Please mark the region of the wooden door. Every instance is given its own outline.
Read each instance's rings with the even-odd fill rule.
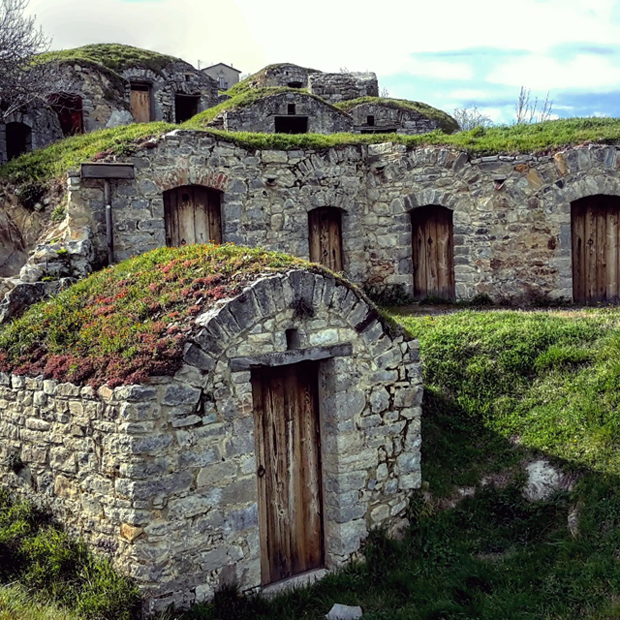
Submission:
[[[151,122],[152,118],[151,113],[151,95],[149,85],[131,84],[131,109],[135,122],[140,123],[146,123]]]
[[[603,302],[618,302],[620,294],[620,198],[611,196],[597,195],[578,200],[572,204],[573,293],[575,302],[580,303]]]
[[[259,507],[259,521],[261,545],[261,572],[263,586],[324,565],[320,432],[318,406],[318,367],[316,363],[301,363],[295,365],[262,369],[253,373],[252,381],[255,418],[255,435]]]
[[[213,242],[218,244],[222,242],[220,192],[199,186],[184,186],[164,192],[166,239],[167,245],[175,247],[187,244],[200,244]]]
[[[433,297],[446,300],[453,300],[455,296],[453,233],[452,213],[449,209],[436,205],[431,205],[412,211],[413,246],[414,296],[419,299]]]
[[[319,208],[309,212],[309,233],[310,261],[321,264],[335,272],[343,271],[341,212],[340,209],[327,207]]]

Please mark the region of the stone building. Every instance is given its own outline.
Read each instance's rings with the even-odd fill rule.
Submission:
[[[153,378],[147,384],[98,389],[26,376],[0,374],[0,468],[4,485],[51,509],[69,530],[112,558],[118,567],[136,579],[145,597],[147,612],[204,601],[224,584],[237,583],[242,590],[269,586],[289,577],[341,566],[356,552],[372,527],[402,528],[411,492],[420,486],[420,427],[422,391],[418,344],[411,337],[386,323],[358,289],[322,270],[290,269],[254,276],[240,295],[225,299],[196,318],[185,352],[185,363],[174,376]],[[276,475],[289,481],[292,494],[284,498],[272,486]],[[284,466],[274,455],[289,454]],[[280,522],[277,536],[273,530],[276,517]],[[279,432],[266,432],[273,424]]]
[[[382,133],[393,133],[413,135],[427,133],[438,129],[450,134],[458,129],[458,124],[447,114],[425,104],[394,99],[388,99],[375,97],[352,100],[338,106],[353,117],[355,131],[363,134]]]
[[[308,86],[311,93],[331,103],[335,103],[364,97],[379,97],[379,89],[377,77],[375,73],[327,73],[317,72],[310,75],[308,79]]]
[[[238,131],[266,133],[316,133],[327,134],[353,131],[353,121],[348,114],[327,103],[321,99],[293,89],[278,89],[266,88],[256,92],[261,96],[252,98],[249,103],[232,106],[218,114],[210,124],[215,127],[231,131]]]
[[[278,87],[284,87],[300,89],[304,89],[308,88],[309,75],[320,73],[321,72],[289,63],[282,63],[268,66],[247,78],[243,83],[249,88]]]
[[[51,61],[57,64],[52,74],[46,100],[32,104],[0,125],[0,164],[26,152],[48,146],[64,137],[139,122],[162,121],[181,123],[218,102],[217,84],[212,78],[182,60],[151,53],[158,61],[146,62],[141,55],[147,52],[126,46],[94,45],[58,53],[58,57],[50,56]],[[116,60],[112,67],[104,65],[109,48],[121,47],[125,56],[123,61]]]
[[[205,73],[215,80],[219,89],[222,90],[227,90],[239,82],[239,78],[241,71],[231,66],[224,63],[217,63],[217,64],[201,69],[201,71]]]
[[[584,214],[592,212],[592,222],[599,222],[590,202],[601,196],[620,197],[617,149],[613,146],[568,147],[554,155],[496,156],[474,159],[466,153],[443,147],[412,148],[392,143],[283,151],[249,149],[199,132],[177,131],[147,145],[125,161],[135,164],[136,179],[114,182],[112,200],[114,256],[116,261],[164,245],[213,239],[281,251],[326,264],[376,294],[391,297],[439,298],[467,300],[484,293],[494,300],[526,303],[535,299],[573,299],[580,302],[613,301],[620,290],[618,272],[609,271],[618,261],[616,245],[598,249],[598,233],[583,229]],[[100,181],[82,179],[70,176],[66,240],[37,249],[19,277],[34,283],[50,272],[55,277],[75,275],[106,263],[107,249],[103,186]],[[192,219],[184,229],[178,227],[179,212],[212,214]],[[610,226],[614,228],[615,197],[595,213],[610,213]],[[603,279],[592,290],[584,280],[589,272]],[[59,248],[68,251],[55,258]]]

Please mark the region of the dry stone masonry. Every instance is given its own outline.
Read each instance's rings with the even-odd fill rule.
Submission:
[[[453,293],[447,296],[466,301],[482,293],[497,301],[527,302],[536,299],[573,299],[573,254],[571,234],[571,204],[580,199],[599,195],[620,196],[617,151],[613,146],[572,147],[549,156],[499,156],[471,159],[466,153],[440,147],[411,149],[390,143],[288,151],[250,150],[198,132],[176,131],[147,146],[125,161],[135,164],[136,180],[114,182],[112,204],[115,261],[166,245],[165,194],[170,191],[184,193],[183,186],[210,187],[220,206],[222,241],[286,252],[304,258],[310,258],[310,216],[316,209],[332,210],[339,218],[343,270],[348,278],[376,293],[391,296],[431,297],[434,289],[418,290],[414,287],[420,257],[414,253],[413,238],[422,212],[438,207],[447,215],[452,244],[448,270],[453,276]],[[100,181],[81,180],[78,175],[70,177],[66,241],[60,240],[53,253],[38,249],[22,272],[28,281],[41,280],[57,255],[54,277],[73,277],[105,263],[107,252],[103,187]],[[57,253],[65,243],[69,251],[62,256]],[[35,257],[47,255],[47,264]]]
[[[310,92],[331,103],[356,99],[362,97],[379,97],[379,92],[378,81],[375,73],[324,73],[318,72],[309,75],[308,82]]]
[[[56,516],[138,581],[145,595],[147,612],[161,610],[173,603],[180,607],[209,598],[222,584],[238,583],[243,591],[266,583],[261,569],[262,509],[257,484],[270,459],[257,454],[259,439],[255,433],[256,373],[267,367],[272,373],[302,363],[316,366],[320,439],[321,513],[324,550],[321,563],[328,569],[340,566],[355,554],[372,527],[402,528],[411,491],[420,486],[420,425],[422,390],[418,342],[386,324],[358,289],[326,273],[294,270],[257,278],[240,296],[225,300],[195,320],[200,327],[185,353],[185,366],[173,377],[152,379],[149,384],[98,389],[21,376],[0,375],[0,460],[4,484],[53,510]]]

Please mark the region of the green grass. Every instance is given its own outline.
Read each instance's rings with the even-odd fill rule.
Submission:
[[[198,115],[179,127],[188,130],[203,130],[216,138],[249,149],[272,149],[285,150],[308,149],[322,150],[334,147],[364,145],[388,142],[403,144],[412,149],[428,146],[445,146],[466,151],[474,157],[502,153],[514,154],[523,153],[547,153],[567,146],[587,143],[620,144],[620,119],[602,118],[565,119],[536,124],[473,130],[449,135],[439,131],[413,136],[390,134],[363,135],[355,134],[298,134],[264,134],[248,132],[231,132],[203,128],[231,102],[225,102]],[[141,140],[154,136],[159,136],[180,126],[165,123],[148,123],[103,130],[65,139],[46,148],[22,156],[0,167],[0,178],[15,184],[30,182],[34,179],[44,183],[62,177],[69,170],[106,153],[122,156],[134,153]],[[254,95],[250,94],[239,98],[247,103]]]
[[[107,154],[128,155],[135,151],[135,145],[143,140],[159,135],[178,127],[165,123],[150,123],[146,124],[136,124],[98,131],[82,135],[66,138],[48,147],[25,154],[0,167],[0,177],[16,184],[35,181],[44,182],[61,177],[71,169],[78,168],[80,164]]]
[[[98,65],[116,73],[119,73],[126,69],[137,67],[146,68],[156,73],[160,73],[167,65],[180,59],[152,51],[121,44],[93,44],[71,49],[47,52],[39,56],[38,60],[43,62],[50,61],[56,61],[64,63],[83,63]]]
[[[179,248],[160,248],[94,274],[47,302],[35,305],[24,315],[0,330],[0,371],[35,376],[41,374],[48,378],[98,386],[106,382],[112,387],[122,384],[145,382],[149,376],[174,374],[180,367],[184,345],[195,327],[192,319],[218,300],[237,295],[245,285],[260,274],[284,270],[294,265],[311,265],[300,260],[280,254],[230,245],[189,245]]]
[[[421,102],[397,99],[367,96],[346,101],[335,103],[336,107],[346,112],[350,112],[354,108],[359,105],[366,104],[379,105],[397,109],[410,110],[437,121],[441,130],[448,134],[453,133],[459,129],[458,123],[449,115],[443,111]]]
[[[6,493],[0,490],[0,620],[11,619],[54,620],[79,618],[83,620],[132,620],[137,618],[140,605],[137,588],[129,581],[115,572],[108,561],[96,558],[83,543],[76,541],[68,536],[44,514],[35,509],[30,503],[13,499]]]

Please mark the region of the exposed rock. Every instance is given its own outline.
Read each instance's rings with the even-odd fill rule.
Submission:
[[[530,463],[526,467],[528,479],[523,492],[524,497],[530,501],[543,501],[548,499],[556,492],[562,490],[571,490],[575,481],[575,477],[565,474],[553,466],[545,459],[540,459]]]
[[[363,616],[362,608],[358,606],[350,606],[339,604],[335,604],[330,611],[325,617],[328,620],[357,620]]]

